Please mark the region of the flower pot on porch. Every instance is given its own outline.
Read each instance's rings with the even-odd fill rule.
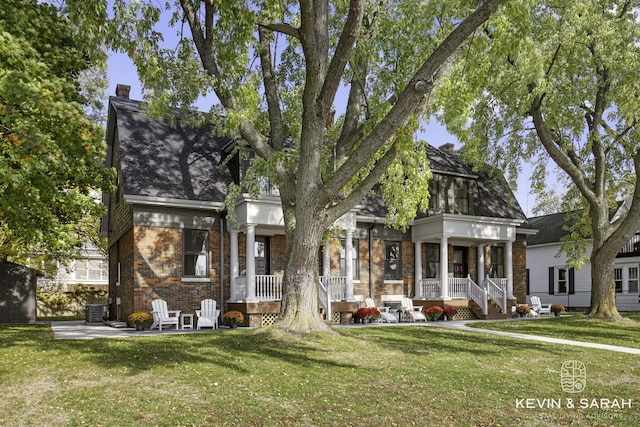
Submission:
[[[144,331],[144,324],[137,324],[136,327],[136,331]]]

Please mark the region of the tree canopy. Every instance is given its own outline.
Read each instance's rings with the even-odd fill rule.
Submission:
[[[640,2],[628,0],[592,0],[581,2],[534,1],[518,15],[504,14],[486,30],[487,37],[475,39],[468,48],[485,55],[471,55],[456,65],[443,89],[450,95],[441,97],[442,117],[464,143],[464,152],[472,159],[482,158],[503,170],[509,171],[512,178],[520,171],[521,159],[533,161],[536,166],[534,181],[537,192],[544,192],[549,158],[569,177],[564,209],[581,215],[570,232],[570,243],[564,247],[572,257],[572,265],[579,265],[585,254],[586,245],[573,243],[589,238],[592,243],[592,313],[615,316],[615,288],[612,273],[615,256],[621,248],[640,227],[640,190],[637,185],[640,168],[640,32],[638,13]],[[632,201],[628,213],[611,222],[611,214],[617,207],[617,202],[627,197]],[[594,302],[593,296],[599,294],[603,299]]]
[[[214,93],[218,103],[210,108],[218,120],[223,115],[224,130],[238,139],[240,150],[249,147],[254,156],[254,176],[265,175],[278,186],[284,217],[286,254],[280,327],[296,332],[326,329],[318,314],[318,281],[317,257],[323,237],[333,224],[366,196],[374,185],[381,182],[383,197],[397,226],[404,227],[427,202],[429,170],[422,141],[416,141],[414,134],[433,101],[432,92],[464,50],[470,36],[487,38],[478,31],[505,0],[423,2],[415,0],[391,1],[338,0],[264,1],[235,2],[182,0],[161,5],[154,1],[127,2],[115,0],[108,31],[112,47],[126,52],[135,62],[152,114],[167,114],[170,107],[191,108],[197,98]],[[174,38],[163,20],[167,13],[173,17],[167,22],[175,27]],[[97,2],[75,2],[80,9]],[[398,184],[406,189],[399,198]]]
[[[96,199],[101,189],[109,189],[111,174],[103,165],[105,150],[102,127],[89,116],[97,100],[87,88],[97,89],[95,78],[85,72],[104,70],[106,54],[99,46],[90,44],[80,28],[73,25],[55,7],[32,0],[5,0],[0,11],[0,159],[0,258],[20,259],[30,254],[44,252],[61,259],[77,250],[86,236],[82,230],[95,234],[95,223],[88,219],[100,217],[104,208]]]

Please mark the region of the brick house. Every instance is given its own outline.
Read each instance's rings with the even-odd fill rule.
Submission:
[[[232,155],[233,140],[212,137],[212,125],[194,128],[180,121],[154,120],[146,117],[139,103],[124,97],[110,97],[107,130],[107,164],[117,170],[117,192],[104,197],[109,212],[102,222],[102,232],[109,236],[109,269],[110,317],[124,319],[133,311],[148,311],[154,298],[166,299],[170,309],[193,313],[202,298],[216,298],[224,310],[235,309],[245,313],[249,325],[266,325],[275,321],[280,305],[280,286],[285,263],[285,242],[282,214],[277,189],[265,182],[257,201],[245,194],[238,198],[235,207],[236,223],[227,220],[223,202],[230,184],[241,179],[245,164]],[[516,301],[525,302],[526,235],[531,233],[524,214],[504,181],[478,172],[461,163],[449,147],[429,147],[428,155],[434,175],[429,210],[416,217],[407,233],[384,227],[385,208],[376,197],[366,199],[339,221],[341,232],[330,240],[318,256],[318,271],[328,306],[323,307],[334,322],[348,322],[365,297],[373,297],[377,305],[398,305],[402,296],[411,296],[417,305],[457,305],[461,317],[505,316]]]

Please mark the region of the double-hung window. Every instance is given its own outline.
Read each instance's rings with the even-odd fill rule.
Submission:
[[[359,260],[358,256],[359,252],[359,240],[353,238],[352,243],[352,249],[351,253],[352,261],[352,278],[358,281],[359,277]],[[345,240],[341,238],[340,243],[340,276],[346,276],[346,257],[349,256],[346,252],[346,247]]]
[[[400,242],[386,241],[385,244],[385,280],[402,280],[401,269],[401,259]]]
[[[208,277],[208,268],[209,264],[208,253],[208,231],[204,230],[195,230],[185,229],[183,235],[183,277],[203,278]]]

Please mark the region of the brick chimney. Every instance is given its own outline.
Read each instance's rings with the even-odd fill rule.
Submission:
[[[453,153],[455,147],[453,143],[447,143],[438,147],[440,151],[449,153]]]
[[[129,85],[117,84],[116,89],[116,96],[123,99],[129,99],[130,89],[131,88]]]

